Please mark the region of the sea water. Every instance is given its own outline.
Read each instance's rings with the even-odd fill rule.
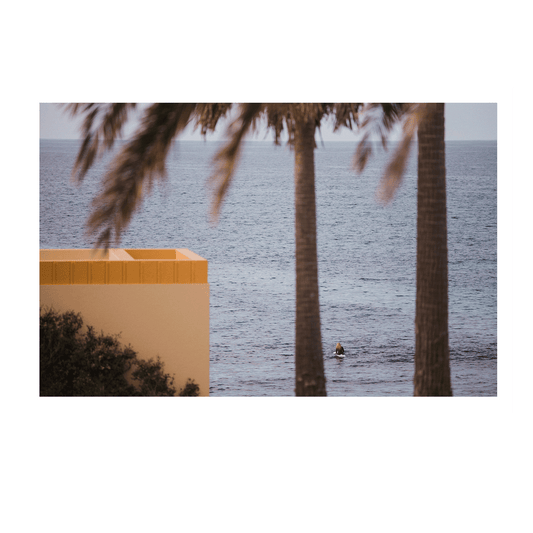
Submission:
[[[286,146],[276,147],[270,142],[247,142],[216,227],[208,221],[212,198],[207,183],[213,169],[211,161],[222,142],[176,142],[167,160],[167,180],[154,188],[122,237],[120,247],[188,248],[209,260],[210,306],[210,396],[294,396],[295,247],[294,230],[294,154]],[[409,396],[413,394],[416,257],[416,145],[395,200],[388,206],[379,205],[374,194],[394,145],[386,153],[377,146],[364,172],[358,176],[352,169],[355,142],[319,142],[315,154],[320,309],[327,392],[329,396]],[[455,142],[446,142],[449,276],[449,322],[452,387],[455,396],[493,396],[497,395],[497,142]],[[95,243],[85,235],[85,225],[110,157],[106,157],[92,168],[80,187],[69,179],[80,142],[40,140],[40,248],[91,248]],[[337,341],[345,347],[345,358],[334,357]]]

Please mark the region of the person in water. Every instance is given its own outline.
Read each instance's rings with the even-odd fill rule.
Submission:
[[[344,349],[339,342],[336,346],[336,350],[335,350],[337,355],[341,355],[344,354]]]

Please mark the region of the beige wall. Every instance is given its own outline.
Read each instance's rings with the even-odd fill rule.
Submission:
[[[121,333],[120,340],[125,345],[130,344],[140,358],[146,359],[159,355],[165,364],[165,371],[175,376],[175,385],[179,391],[190,377],[200,386],[200,396],[209,396],[209,283],[175,283],[171,284],[91,285],[40,285],[40,306],[52,306],[60,312],[71,310],[81,313],[85,324],[93,325],[96,331],[111,334]]]

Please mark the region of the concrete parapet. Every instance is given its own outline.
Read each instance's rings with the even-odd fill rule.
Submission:
[[[113,249],[104,252],[100,250],[41,250],[40,263],[40,285],[103,284],[163,284],[186,283],[207,283],[208,271],[208,265],[207,260],[185,249],[169,249],[161,250],[139,249],[135,250]]]

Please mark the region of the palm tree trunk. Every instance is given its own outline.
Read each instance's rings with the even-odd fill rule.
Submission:
[[[448,317],[448,269],[445,158],[444,127],[444,104],[428,104],[428,113],[420,125],[418,131],[418,203],[417,226],[417,278],[415,332],[415,363],[414,396],[452,396],[449,357]]]
[[[295,354],[296,376],[296,396],[326,396],[326,390],[321,335],[318,282],[317,248],[314,155],[315,143],[314,139],[315,125],[312,121],[297,124],[294,139],[295,161],[295,230],[296,252],[296,350]]]

